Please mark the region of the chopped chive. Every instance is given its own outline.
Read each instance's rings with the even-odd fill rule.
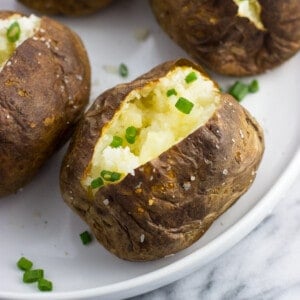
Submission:
[[[256,79],[252,81],[249,86],[248,89],[250,93],[256,93],[259,89],[259,85],[257,80]]]
[[[110,145],[111,147],[116,148],[121,146],[123,142],[123,139],[121,137],[117,136],[113,136],[113,139]]]
[[[90,185],[92,189],[95,189],[101,187],[104,183],[101,177],[99,177],[97,178],[93,180],[92,179],[91,185]]]
[[[137,128],[133,127],[135,126],[131,126],[127,128],[125,133],[125,137],[127,141],[129,144],[133,144],[135,141],[135,140],[137,133]]]
[[[178,110],[185,114],[189,114],[191,111],[194,105],[193,103],[186,99],[182,97],[180,97],[176,103],[175,106]]]
[[[125,77],[127,77],[129,72],[128,71],[128,67],[123,63],[122,62],[119,66],[119,72],[120,76]]]
[[[185,78],[186,83],[190,83],[196,80],[197,80],[197,76],[195,72],[190,72]]]
[[[248,93],[248,85],[245,84],[239,81],[236,81],[233,86],[231,86],[229,90],[229,94],[231,94],[239,103]]]
[[[21,31],[19,23],[16,21],[12,23],[7,30],[6,37],[7,35],[7,40],[12,43],[13,43],[19,40]]]
[[[131,136],[127,137],[126,138],[127,142],[130,144],[134,144],[135,142],[135,137],[129,137]]]
[[[173,87],[172,89],[169,89],[166,94],[167,94],[167,97],[169,97],[173,95],[175,95],[176,97],[177,93],[176,91]]]
[[[111,176],[111,180],[112,182],[117,181],[121,178],[121,174],[117,172],[112,172]]]
[[[38,281],[38,287],[40,291],[52,291],[53,286],[51,281],[47,280],[43,278],[40,278]]]
[[[31,261],[24,257],[21,257],[17,263],[17,265],[19,268],[20,269],[24,271],[30,270],[33,264]]]
[[[37,269],[33,270],[28,270],[24,272],[23,277],[23,282],[26,283],[30,283],[38,281],[41,278],[43,278],[44,273],[43,269]]]
[[[113,182],[118,181],[121,177],[121,173],[108,171],[109,170],[103,170],[102,172],[101,170],[101,175],[104,180]]]
[[[80,236],[81,240],[83,244],[84,245],[85,245],[89,244],[92,240],[92,238],[89,232],[87,231],[85,231],[81,233]]]

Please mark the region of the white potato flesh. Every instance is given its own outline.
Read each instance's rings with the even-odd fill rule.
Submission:
[[[251,22],[255,24],[255,25],[258,29],[263,30],[265,29],[261,19],[261,6],[258,0],[233,0],[236,4],[238,7],[238,14],[239,16],[248,18]]]
[[[85,188],[89,187],[92,181],[100,176],[100,172],[104,170],[123,174],[121,179],[129,173],[134,174],[134,169],[157,157],[162,153],[181,141],[208,121],[213,114],[220,101],[220,91],[213,81],[190,67],[176,67],[165,76],[158,81],[151,83],[139,90],[135,90],[130,93],[123,102],[120,109],[114,116],[110,122],[103,130],[100,138],[96,144],[91,162],[87,169],[87,176],[83,178],[82,183]],[[175,106],[180,96],[193,103],[193,107],[190,113],[184,113]],[[125,130],[130,126],[134,126],[138,132],[134,143],[130,144],[126,140]],[[110,145],[115,135],[122,138],[122,146],[115,148]],[[194,72],[197,78],[188,84],[186,81],[186,76]],[[167,92],[172,89],[176,90],[177,95],[167,96]]]
[[[38,31],[40,27],[41,19],[34,15],[30,15],[29,17],[22,16],[18,14],[12,14],[9,18],[5,19],[0,19],[0,72],[4,66],[7,62],[17,47],[21,45],[25,41],[30,38]],[[13,42],[10,42],[7,37],[7,33],[11,25],[16,22],[19,24],[20,30],[20,35],[17,41]]]

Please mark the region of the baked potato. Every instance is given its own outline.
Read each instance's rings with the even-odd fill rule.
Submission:
[[[258,74],[281,64],[295,54],[300,48],[300,0],[229,0],[219,1],[197,0],[187,1],[183,0],[175,1],[167,0],[163,1],[157,0],[150,0],[153,11],[160,25],[171,38],[194,58],[197,62],[202,63],[214,71],[222,74],[240,76]]]
[[[72,139],[62,165],[60,181],[62,195],[66,203],[88,223],[96,238],[110,251],[121,258],[133,261],[145,261],[157,259],[174,253],[189,246],[200,238],[216,218],[232,205],[239,197],[247,191],[253,180],[264,150],[264,142],[262,129],[246,110],[229,95],[221,93],[218,87],[198,65],[183,59],[164,63],[130,83],[122,84],[108,90],[98,97],[80,122]]]
[[[45,161],[70,135],[74,126],[82,115],[89,99],[90,87],[90,66],[86,51],[79,37],[67,27],[47,17],[39,18],[33,15],[27,16],[12,12],[0,12],[0,196],[6,195],[15,192],[29,181]]]
[[[97,11],[102,9],[110,4],[114,0],[63,0],[65,1],[57,0],[17,0],[28,7],[38,11],[45,14],[61,14],[65,15],[76,16],[85,15],[97,12]]]

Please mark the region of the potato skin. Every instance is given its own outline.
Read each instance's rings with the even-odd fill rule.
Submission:
[[[41,29],[32,38],[28,39],[18,47],[0,73],[0,197],[14,192],[27,183],[51,154],[68,139],[75,125],[83,113],[89,99],[90,87],[90,67],[87,54],[81,41],[77,35],[66,27],[44,16],[41,20]],[[0,12],[0,19],[4,19],[14,12]]]
[[[214,1],[206,0],[193,0],[189,1],[183,0],[174,1],[168,0],[163,1],[157,0],[150,0],[153,11],[160,25],[171,38],[194,58],[197,62],[202,63],[216,72],[227,75],[243,76],[261,73],[279,65],[295,54],[300,48],[300,0],[258,0],[262,8],[261,17],[266,31],[258,30],[247,18],[237,16],[237,5],[231,0]]]
[[[134,261],[145,261],[157,259],[177,252],[189,246],[200,238],[216,218],[234,203],[251,185],[264,150],[264,142],[262,130],[250,114],[229,95],[224,94],[220,105],[208,122],[179,143],[175,145],[155,159],[136,169],[134,177],[129,174],[119,183],[105,186],[98,191],[94,197],[89,195],[81,185],[80,181],[92,157],[94,148],[102,129],[111,119],[119,108],[120,104],[129,92],[159,79],[176,66],[184,65],[193,67],[202,72],[201,68],[184,59],[165,63],[153,69],[148,73],[128,84],[121,84],[99,96],[81,121],[72,140],[62,166],[60,183],[62,195],[66,203],[85,220],[100,243],[111,252],[123,259]],[[106,198],[109,202],[107,206],[104,201]]]
[[[65,1],[57,0],[17,0],[25,5],[42,13],[47,14],[60,14],[74,16],[78,16],[85,15],[97,12],[97,11],[102,9],[109,5],[113,0],[63,0]]]

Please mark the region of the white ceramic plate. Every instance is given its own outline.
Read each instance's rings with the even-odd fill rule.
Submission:
[[[259,93],[248,96],[242,104],[246,106],[262,125],[265,131],[266,151],[255,182],[249,191],[233,207],[217,220],[204,236],[191,247],[171,257],[148,263],[135,263],[123,261],[113,256],[95,242],[88,246],[82,245],[78,235],[88,227],[62,202],[59,191],[58,178],[60,165],[65,148],[51,158],[34,180],[16,195],[1,199],[0,204],[0,299],[85,299],[90,298],[117,299],[139,294],[169,283],[186,275],[224,252],[246,235],[272,210],[279,198],[279,194],[286,190],[300,168],[300,89],[299,85],[300,71],[300,54],[282,66],[266,74],[257,77],[261,87]],[[107,9],[95,15],[77,19],[67,18],[58,18],[80,34],[86,45],[91,59],[93,74],[92,100],[104,90],[122,81],[118,75],[106,72],[102,66],[118,66],[122,61],[128,65],[130,72],[130,80],[145,72],[157,64],[166,60],[187,56],[161,30],[156,23],[149,8],[147,1],[133,0],[129,1],[118,1]],[[46,294],[37,291],[36,286],[22,284],[21,273],[15,265],[21,254],[33,260],[36,266],[45,269],[46,276],[54,282],[54,291]],[[12,9],[30,12],[12,0],[1,0],[1,9]],[[135,37],[136,32],[142,29],[150,29],[150,35],[144,42],[138,41]],[[212,75],[225,87],[236,80],[233,78],[226,78]]]

